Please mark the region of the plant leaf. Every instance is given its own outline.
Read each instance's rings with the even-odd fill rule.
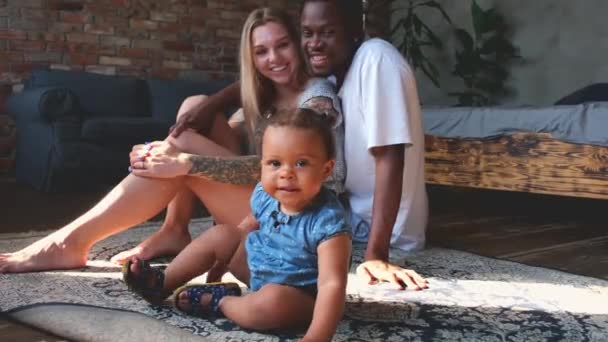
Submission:
[[[479,39],[484,31],[486,25],[485,22],[485,14],[482,8],[477,4],[476,0],[472,0],[471,6],[471,10],[473,22],[473,26],[476,39]]]
[[[413,19],[412,17],[414,27],[414,31],[418,37],[419,35],[420,37],[422,30],[423,24],[419,17],[417,15],[413,15]]]
[[[479,52],[482,54],[490,54],[497,53],[497,48],[501,37],[500,37],[496,35],[490,37],[486,40],[481,43],[479,48]]]
[[[425,23],[421,21],[421,24],[424,29],[425,32],[427,37],[428,38],[432,41],[433,45],[439,50],[443,50],[443,44],[439,38],[436,35]]]
[[[438,79],[438,72],[437,70],[430,62],[426,61],[428,63],[422,63],[420,64],[420,68],[427,77],[437,88],[441,88],[440,87],[437,77]]]
[[[389,34],[390,37],[393,37],[399,30],[404,24],[404,20],[405,19],[401,18],[395,24],[391,30]]]
[[[456,38],[458,39],[462,46],[464,51],[473,51],[474,49],[474,40],[472,36],[465,30],[460,28],[456,28],[455,31]]]
[[[442,15],[445,20],[449,23],[452,24],[452,23],[451,19],[447,13],[441,5],[441,4],[436,1],[426,1],[428,2],[418,3],[413,7],[417,7],[421,6],[434,8],[438,10]]]

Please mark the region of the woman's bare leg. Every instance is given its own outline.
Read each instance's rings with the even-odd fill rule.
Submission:
[[[110,261],[121,264],[131,257],[136,256],[144,260],[148,260],[160,256],[176,255],[192,240],[188,228],[188,224],[191,218],[195,205],[196,196],[191,191],[185,190],[180,190],[176,194],[167,207],[167,213],[164,221],[160,229],[133,248],[128,250],[123,251],[113,256]]]
[[[250,212],[248,201],[254,186],[240,186],[213,182],[192,177],[180,177],[168,180],[138,177],[130,175],[101,200],[96,206],[71,223],[46,237],[17,252],[0,254],[0,273],[39,271],[43,270],[75,268],[85,266],[89,249],[98,241],[145,221],[159,212],[174,198],[178,190],[186,183],[205,204],[217,222],[236,225]]]
[[[201,178],[189,177],[180,177],[173,179],[158,179],[138,177],[130,175],[117,186],[93,208],[71,223],[48,236],[17,252],[0,254],[0,273],[9,272],[23,272],[56,269],[65,269],[85,266],[89,249],[97,242],[108,236],[115,234],[148,219],[167,206],[185,184],[201,199],[217,222],[237,225],[249,212],[249,198],[254,185],[242,186],[213,182]],[[200,145],[210,150],[221,151],[226,154],[231,153],[224,148],[192,132],[185,132],[176,140],[178,145],[200,140]]]
[[[0,254],[0,272],[22,272],[55,269],[64,269],[81,267],[86,264],[88,252],[94,243],[148,219],[163,209],[166,205],[176,194],[176,190],[184,184],[185,177],[170,179],[154,179],[138,177],[129,175],[101,200],[98,204],[74,221],[46,237],[17,252]]]
[[[131,257],[136,256],[141,259],[148,260],[158,256],[177,255],[184,247],[190,243],[191,239],[188,229],[188,225],[194,211],[196,196],[188,187],[182,187],[177,193],[174,199],[168,204],[166,216],[160,230],[133,248],[117,254],[111,260],[118,263],[122,263]],[[228,150],[233,154],[239,154],[240,150],[239,138],[228,125],[223,114],[218,112],[208,138],[212,141]],[[167,138],[181,150],[189,153],[205,155],[212,155],[223,154],[222,150],[217,151],[212,148],[206,148],[205,143],[200,141],[198,133],[191,131],[183,132],[184,136],[182,140],[171,138]],[[206,99],[206,96],[200,95],[187,98],[180,107],[177,117],[197,106]]]

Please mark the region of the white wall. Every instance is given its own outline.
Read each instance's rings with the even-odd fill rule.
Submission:
[[[605,24],[608,13],[608,0],[477,0],[481,7],[485,9],[494,6],[503,14],[512,30],[512,42],[519,47],[523,60],[512,66],[511,77],[507,85],[515,91],[511,97],[502,99],[501,103],[511,105],[549,105],[565,95],[583,86],[598,82],[608,82],[608,24]],[[450,105],[456,103],[455,99],[447,96],[447,92],[465,89],[461,81],[451,76],[452,57],[455,46],[451,28],[441,17],[431,10],[423,12],[426,21],[446,44],[444,53],[432,57],[441,71],[441,81],[442,89],[437,89],[418,71],[417,76],[420,94],[423,104],[438,105]],[[457,26],[463,27],[471,31],[470,4],[469,0],[438,0]]]

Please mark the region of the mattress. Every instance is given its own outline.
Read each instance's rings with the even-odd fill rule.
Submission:
[[[465,139],[488,139],[516,133],[549,133],[555,139],[570,143],[608,146],[608,102],[592,102],[578,105],[569,105],[538,107],[427,107],[423,108],[423,121],[425,129],[425,134],[439,137]]]

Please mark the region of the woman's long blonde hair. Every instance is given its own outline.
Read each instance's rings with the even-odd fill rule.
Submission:
[[[273,83],[257,71],[254,62],[252,39],[252,34],[255,28],[273,22],[283,26],[287,30],[289,38],[295,46],[298,52],[299,64],[300,66],[296,76],[298,81],[302,82],[307,79],[307,74],[305,61],[300,46],[300,37],[288,14],[282,10],[271,8],[259,8],[250,13],[243,27],[241,36],[240,55],[241,102],[249,135],[251,146],[256,146],[254,134],[257,123],[265,111],[269,110],[275,95],[275,91]]]

